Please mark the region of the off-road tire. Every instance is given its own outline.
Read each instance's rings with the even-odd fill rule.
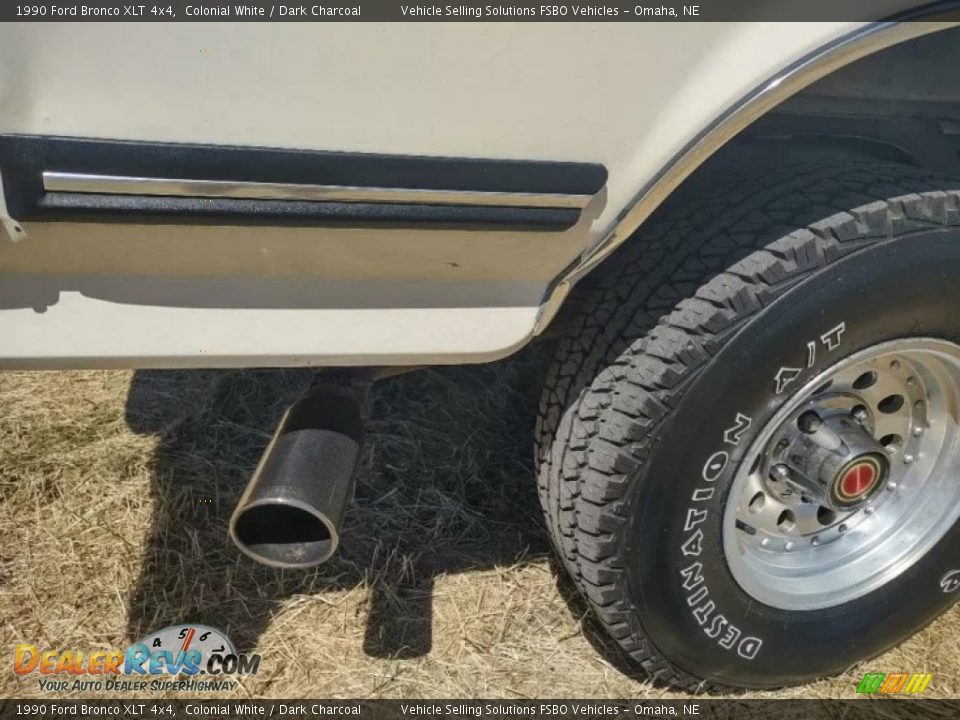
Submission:
[[[810,633],[818,626],[843,634],[844,609],[839,608],[835,624],[828,613],[788,613],[761,607],[762,622],[740,612],[716,537],[711,546],[715,609],[742,633],[759,636],[776,621],[789,641],[767,637],[752,660],[708,637],[683,602],[680,571],[683,557],[670,557],[664,537],[681,532],[682,517],[663,508],[690,489],[673,476],[670,464],[699,463],[713,440],[689,436],[689,453],[674,442],[694,411],[721,427],[730,421],[732,407],[711,404],[703,377],[724,372],[724,349],[783,323],[781,316],[812,292],[824,292],[823,321],[810,326],[827,329],[840,304],[850,308],[883,298],[863,298],[869,288],[850,287],[853,269],[890,276],[890,257],[910,258],[936,244],[948,260],[957,252],[957,265],[942,264],[947,278],[929,293],[960,284],[960,208],[960,182],[918,169],[882,163],[858,162],[780,170],[752,179],[693,206],[677,207],[644,226],[605,266],[560,341],[543,390],[536,430],[539,494],[557,554],[599,621],[629,659],[653,678],[692,691],[783,686],[833,674],[904,639],[948,607],[956,596],[939,591],[934,581],[951,562],[942,549],[959,538],[956,526],[911,572],[912,593],[885,586],[876,592],[911,603],[908,613],[883,615],[875,598],[850,608],[875,623],[868,635],[822,642]],[[929,278],[903,276],[912,293],[924,296],[887,321],[881,301],[860,334],[850,329],[846,351],[890,335],[922,331],[960,339],[960,319],[946,297],[928,298]],[[762,368],[742,368],[744,381],[762,391],[772,385],[772,376],[757,377],[782,361],[772,356]],[[783,349],[784,358],[803,353],[801,342]],[[785,657],[795,645],[801,659]],[[731,482],[728,473],[716,485]]]

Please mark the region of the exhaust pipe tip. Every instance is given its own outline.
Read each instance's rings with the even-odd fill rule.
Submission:
[[[284,498],[269,498],[255,501],[238,510],[231,521],[230,534],[233,541],[244,554],[261,564],[279,568],[305,568],[321,564],[333,555],[339,544],[339,531],[324,514],[304,503]]]
[[[321,564],[332,556],[339,544],[341,524],[354,490],[354,472],[362,437],[362,415],[360,401],[351,389],[339,385],[317,388],[289,408],[280,423],[231,518],[229,530],[231,539],[243,553],[259,563],[276,568],[306,568]]]

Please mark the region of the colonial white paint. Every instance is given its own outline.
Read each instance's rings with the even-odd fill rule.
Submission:
[[[0,362],[4,365],[157,365],[174,366],[437,363],[481,361],[509,353],[530,338],[539,306],[553,278],[607,235],[626,206],[677,151],[727,108],[790,62],[855,28],[850,23],[418,24],[75,24],[0,25],[0,132],[450,156],[595,161],[609,168],[608,188],[588,206],[580,225],[564,233],[468,232],[26,224],[27,241],[0,243]],[[22,285],[37,275],[52,300],[37,313]],[[214,285],[205,299],[194,292],[203,278],[230,278],[230,287]],[[185,299],[176,297],[185,278],[193,284]]]

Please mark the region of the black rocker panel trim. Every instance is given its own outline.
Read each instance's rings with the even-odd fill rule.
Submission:
[[[0,135],[0,166],[8,212],[21,221],[67,221],[241,224],[442,226],[559,229],[574,225],[581,215],[578,208],[422,204],[382,202],[348,202],[182,197],[51,192],[44,190],[43,171],[136,177],[450,191],[592,195],[604,186],[608,173],[602,165],[585,163],[444,158],[296,150],[272,148],[141,142],[24,135]]]
[[[561,208],[487,207],[479,206],[297,201],[214,198],[192,198],[126,195],[106,195],[71,193],[46,193],[39,201],[34,212],[23,220],[111,222],[146,224],[189,220],[190,224],[229,225],[336,226],[394,226],[427,225],[434,227],[479,228],[494,226],[525,229],[554,229],[570,227],[579,219],[579,209]]]

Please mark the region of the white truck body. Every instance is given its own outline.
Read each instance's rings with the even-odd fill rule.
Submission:
[[[22,221],[1,207],[5,231],[0,243],[0,367],[132,367],[404,365],[485,361],[503,356],[524,345],[550,322],[571,283],[634,230],[678,183],[751,118],[837,67],[897,42],[945,28],[945,23],[862,24],[824,23],[580,24],[169,24],[6,24],[0,31],[0,134],[462,158],[562,161],[603,164],[608,178],[571,229],[544,231],[473,229],[112,222]]]

